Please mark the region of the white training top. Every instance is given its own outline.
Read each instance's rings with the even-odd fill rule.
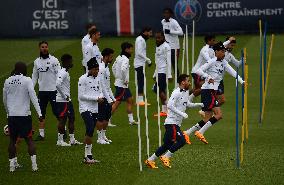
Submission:
[[[98,63],[100,63],[101,62],[103,57],[102,56],[100,51],[98,45],[93,43],[94,42],[90,42],[90,43],[86,45],[84,53],[84,59],[83,66],[85,66],[87,70],[87,63],[91,58],[95,57]]]
[[[33,85],[35,86],[38,81],[39,85],[39,91],[55,91],[56,89],[56,80],[58,71],[61,69],[58,59],[51,55],[49,55],[49,58],[45,59],[44,59],[40,57],[35,60],[34,63],[33,71],[32,76]]]
[[[144,38],[141,35],[137,37],[135,43],[135,52],[134,63],[134,67],[137,68],[143,66],[145,66],[146,61],[148,64],[152,62],[149,60],[151,59],[147,58],[146,53],[146,42]]]
[[[90,43],[91,43],[90,35],[88,34],[84,36],[81,42],[82,48],[82,54],[83,58],[82,61],[82,65],[86,67],[85,64],[86,59],[85,58],[85,54],[84,54],[86,46]]]
[[[118,87],[127,88],[128,88],[129,78],[129,70],[130,66],[129,63],[129,59],[124,55],[119,55],[116,59],[112,67],[112,71],[115,78],[115,82],[114,85]]]
[[[201,50],[200,52],[196,63],[192,69],[191,73],[196,73],[197,70],[208,61],[213,58],[215,57],[215,53],[213,49],[208,46],[210,45],[206,44]]]
[[[179,49],[180,47],[179,40],[178,36],[182,36],[183,35],[183,31],[179,24],[175,19],[171,18],[170,18],[168,23],[164,18],[161,22],[165,36],[166,41],[168,42],[172,50],[173,49]],[[165,29],[169,29],[170,30],[170,34],[166,34],[165,31]]]
[[[156,76],[156,72],[166,74],[168,78],[172,78],[171,71],[171,49],[168,43],[166,42],[164,42],[164,43],[157,47],[156,48],[155,57],[156,69],[153,76],[154,77]]]
[[[84,74],[79,78],[78,87],[78,94],[79,108],[79,112],[82,113],[88,111],[92,112],[93,113],[98,113],[98,101],[97,103],[98,98],[103,98],[103,95],[101,86],[100,82],[100,78],[98,77],[89,76],[88,74]]]
[[[70,76],[68,72],[65,68],[61,68],[63,69],[59,70],[57,77],[56,84],[57,89],[56,102],[69,102],[66,100],[68,96],[69,97],[69,101],[71,101],[70,96]]]
[[[104,97],[106,98],[109,103],[116,101],[116,100],[111,89],[110,84],[110,73],[109,68],[107,64],[103,62],[99,63],[99,74],[101,78],[101,83]]]
[[[202,107],[203,105],[203,103],[193,103],[189,101],[189,92],[190,91],[181,89],[178,86],[172,93],[167,105],[168,110],[167,117],[164,124],[175,124],[179,126],[180,128],[183,119],[187,118],[187,114],[185,112],[186,108],[189,107],[193,107],[191,108],[198,107]]]
[[[232,63],[235,65],[233,66],[239,67],[240,66],[242,62],[236,59],[232,53],[228,51],[226,51],[225,54],[225,58],[224,58],[228,63]]]
[[[4,106],[8,116],[27,116],[31,115],[30,106],[30,102],[31,100],[36,110],[39,117],[41,117],[42,116],[37,96],[36,95],[31,78],[21,75],[14,75],[5,80],[3,91],[3,100]]]
[[[201,89],[212,89],[217,90],[221,80],[223,80],[225,72],[225,71],[229,73],[232,77],[236,78],[236,71],[229,65],[227,61],[223,59],[222,61],[217,61],[217,58],[215,57],[199,68],[196,72],[199,75],[205,78],[205,82],[202,86]],[[238,76],[238,80],[242,85],[244,82],[240,76]],[[209,83],[210,78],[214,80],[214,83]]]

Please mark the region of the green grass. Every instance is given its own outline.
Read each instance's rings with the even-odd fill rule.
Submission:
[[[237,47],[234,52],[239,57],[241,48],[246,47],[248,52],[249,76],[250,87],[248,104],[249,108],[249,139],[245,146],[244,162],[240,169],[236,169],[235,152],[235,80],[226,74],[225,82],[226,103],[222,106],[224,118],[206,132],[206,137],[209,142],[206,146],[192,136],[192,146],[186,146],[173,155],[172,169],[165,169],[158,161],[159,169],[154,171],[143,167],[143,172],[139,172],[138,157],[138,150],[137,127],[132,127],[128,125],[124,103],[113,117],[113,122],[119,126],[109,129],[107,135],[113,140],[113,144],[105,146],[94,144],[93,153],[102,163],[91,166],[87,166],[81,163],[84,152],[83,146],[77,146],[69,148],[60,148],[55,146],[57,138],[56,119],[51,113],[50,106],[48,109],[46,129],[46,141],[36,144],[39,169],[37,173],[31,173],[30,159],[28,155],[25,143],[21,143],[18,156],[20,163],[25,166],[12,175],[8,171],[8,159],[7,149],[9,138],[0,133],[0,184],[98,184],[131,184],[135,185],[142,184],[284,184],[284,158],[283,117],[284,91],[282,87],[283,71],[282,61],[284,56],[283,51],[284,35],[276,35],[275,45],[274,45],[266,108],[263,125],[258,125],[259,107],[259,37],[252,35],[239,35]],[[59,58],[64,53],[73,54],[75,66],[71,71],[71,92],[76,114],[76,131],[75,136],[82,142],[84,135],[84,124],[78,112],[77,91],[77,82],[82,73],[81,64],[81,52],[80,39],[72,39],[68,40],[49,40],[50,53]],[[0,56],[1,86],[16,61],[21,59],[29,64],[29,75],[31,75],[33,61],[38,55],[37,46],[38,40],[0,40]],[[153,83],[151,78],[154,70],[154,66],[147,68],[147,85],[148,101],[153,104],[148,109],[150,140],[150,153],[154,152],[158,145],[158,133],[157,120],[152,116],[156,109],[156,95],[150,90]],[[102,38],[100,42],[100,48],[109,47],[114,48],[118,56],[121,41],[128,41],[134,43],[134,38]],[[189,118],[183,122],[182,128],[187,129],[200,120],[196,108],[189,111]],[[146,159],[145,121],[142,115],[143,159]],[[149,55],[154,60],[154,38],[147,41]],[[0,129],[6,124],[4,107],[1,103],[0,112]],[[203,38],[197,36],[195,58],[203,44]],[[37,119],[33,113],[33,124],[37,129]],[[131,83],[130,88],[135,94],[135,84]],[[134,72],[132,64],[131,78],[134,82]],[[225,36],[217,37],[223,40]]]

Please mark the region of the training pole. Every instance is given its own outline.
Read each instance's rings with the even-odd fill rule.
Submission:
[[[261,115],[262,108],[263,102],[262,104],[263,96],[263,85],[262,87],[263,82],[262,77],[263,79],[263,75],[262,73],[263,69],[262,68],[263,64],[262,60],[263,62],[262,46],[262,22],[263,21],[259,20],[259,28],[260,50],[260,61],[259,65],[260,69],[259,68],[260,72],[260,79],[259,84],[260,82],[259,97],[260,106],[259,109],[259,123],[261,123]]]
[[[157,110],[158,114],[157,112],[158,116],[158,136],[159,146],[161,146],[161,134],[160,119],[160,111],[161,113],[160,108],[160,101],[159,92],[159,88],[158,73],[158,66],[156,63],[156,83],[157,87],[156,85],[157,93],[157,98],[156,96],[157,100]]]
[[[246,140],[248,140],[248,66],[245,62],[245,83],[246,81],[245,86],[245,115],[244,113],[245,117],[245,123],[244,128],[245,126],[245,132]],[[246,59],[245,60],[246,62]]]
[[[266,82],[266,78],[267,62],[267,22],[265,22],[264,25],[263,41],[263,67],[262,65],[263,69],[263,91],[265,88]]]
[[[188,38],[189,40],[188,35],[188,27],[186,24],[186,51],[185,49],[186,55],[186,65],[187,63],[186,68],[186,74],[189,74],[189,54],[188,56],[189,47]]]
[[[149,159],[150,152],[149,145],[150,147],[149,140],[149,132],[148,117],[148,108],[147,93],[147,83],[146,79],[145,66],[143,67],[144,75],[144,88],[145,104],[145,117],[146,133],[146,139],[147,151],[147,155]]]
[[[244,84],[242,87],[242,116],[241,133],[241,137],[240,154],[240,162],[242,165],[244,153],[244,144],[245,136],[244,138],[245,132],[245,113],[244,106],[245,108],[244,103]],[[242,75],[242,79],[244,79],[244,50],[241,50],[241,61]]]
[[[194,66],[194,57],[195,53],[194,55],[195,47],[195,22],[193,19],[192,26],[192,65],[191,68],[192,66],[191,70]],[[193,82],[193,77],[191,81],[193,86],[194,83]]]
[[[235,120],[236,128],[236,165],[238,169],[240,166],[239,150],[239,135],[238,120],[239,122],[238,117],[238,111],[239,113],[238,108],[239,110],[238,101],[239,101],[238,96],[238,68],[237,66],[236,81],[236,116]]]
[[[139,112],[140,110],[138,102],[136,105],[137,105],[136,109],[137,111],[138,127],[138,151],[139,167],[141,172],[142,170],[142,150],[141,146],[142,148],[141,137],[141,131],[140,118],[140,114]],[[135,76],[136,92],[136,101],[138,97],[138,88],[137,73],[135,69]]]
[[[175,56],[174,59],[175,57],[175,63],[174,61],[175,65],[175,70],[174,68],[175,72],[175,84],[174,82],[175,86],[176,89],[177,85],[177,49],[173,50],[176,52],[174,52]]]
[[[263,105],[262,108],[261,121],[263,121],[264,114],[265,108],[266,98],[268,87],[268,82],[270,71],[271,64],[272,58],[272,53],[274,41],[274,34],[272,34],[271,38],[271,42],[270,46],[269,55],[268,64],[267,68],[266,81],[264,93]]]
[[[185,63],[184,65],[185,62],[185,39],[186,37],[184,33],[183,38],[182,52],[182,75],[184,72]]]

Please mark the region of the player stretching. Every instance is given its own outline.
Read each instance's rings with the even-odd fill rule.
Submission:
[[[126,101],[127,105],[127,109],[129,124],[132,125],[138,124],[134,121],[132,108],[133,104],[133,98],[129,88],[129,67],[130,67],[129,63],[129,59],[133,50],[133,46],[131,43],[125,42],[121,44],[121,53],[116,59],[112,67],[113,74],[115,78],[115,82],[114,84],[116,89],[115,96],[116,101],[115,102],[112,106],[112,114],[114,113],[122,101]]]
[[[206,79],[204,83],[201,88],[201,100],[204,105],[202,109],[205,113],[205,118],[189,129],[184,132],[188,135],[194,132],[196,137],[206,144],[208,143],[203,135],[205,131],[222,118],[222,112],[217,100],[216,96],[216,92],[220,83],[224,76],[225,71],[235,78],[236,76],[236,71],[230,66],[226,60],[224,60],[225,54],[225,48],[222,42],[218,42],[213,48],[215,52],[216,57],[210,60],[196,71],[197,74]],[[244,82],[240,76],[238,76],[238,80],[242,85]]]
[[[62,68],[63,69],[59,70],[56,82],[57,92],[56,100],[58,124],[58,138],[57,145],[60,146],[69,146],[73,145],[82,144],[75,139],[74,132],[74,127],[75,115],[73,105],[71,101],[70,88],[70,78],[69,71],[73,66],[72,56],[68,54],[64,54],[61,58],[62,64]],[[69,135],[70,139],[69,144],[65,142],[64,143],[63,137],[65,133],[65,127],[67,119],[68,119],[68,123]]]
[[[56,96],[57,92],[56,85],[57,74],[58,72],[61,68],[58,59],[51,55],[49,53],[48,43],[45,41],[43,41],[39,43],[40,55],[40,57],[35,60],[34,63],[32,78],[33,83],[34,87],[38,81],[39,87],[39,103],[41,110],[41,111],[43,118],[40,122],[39,125],[39,134],[37,138],[34,140],[39,141],[40,141],[44,140],[45,134],[45,120],[46,110],[48,103],[49,102],[50,102],[52,109],[53,114],[57,117],[56,100]]]
[[[37,112],[40,121],[42,121],[42,116],[39,104],[38,103],[38,99],[34,90],[33,83],[30,77],[26,77],[27,71],[27,66],[21,62],[17,62],[12,76],[7,79],[4,84],[3,93],[3,101],[4,105],[8,118],[8,123],[10,135],[10,141],[8,149],[9,155],[10,168],[10,172],[14,172],[16,168],[20,166],[16,161],[16,144],[17,138],[24,138],[28,146],[28,152],[31,157],[32,165],[32,171],[37,171],[38,169],[36,161],[36,149],[34,143],[32,139],[32,121],[30,107],[30,102],[31,100]]]
[[[163,32],[158,32],[155,34],[156,40],[156,50],[155,57],[156,69],[153,77],[155,81],[156,79],[157,72],[158,74],[159,95],[161,100],[162,106],[162,112],[159,114],[162,116],[167,116],[167,96],[166,92],[167,88],[167,78],[170,79],[172,78],[171,71],[171,49],[169,45],[165,40],[165,37]],[[155,83],[154,86],[154,92],[157,92],[157,83]]]
[[[158,148],[154,154],[145,161],[145,164],[150,168],[158,168],[155,163],[155,160],[159,157],[165,167],[171,168],[170,162],[170,158],[171,158],[174,152],[175,152],[185,145],[186,141],[182,132],[180,128],[182,120],[188,118],[188,116],[185,112],[187,107],[201,107],[204,105],[201,103],[191,103],[189,100],[189,94],[188,90],[190,86],[189,75],[183,74],[178,77],[179,87],[174,90],[169,100],[168,105],[168,115],[165,121],[164,125],[166,130],[164,136],[164,142],[162,146]],[[163,155],[161,154],[166,153]]]
[[[138,92],[138,96],[136,102],[140,106],[144,106],[145,104],[144,99],[143,101],[144,89],[144,71],[146,61],[148,64],[148,66],[151,66],[151,61],[146,55],[146,42],[152,35],[152,29],[149,27],[145,27],[144,29],[143,27],[142,33],[136,38],[135,45],[135,50],[134,67],[136,71],[138,84],[137,83]]]
[[[99,69],[99,65],[96,60],[96,58],[91,58],[87,63],[88,71],[89,72],[83,75],[79,78],[78,87],[78,89],[79,111],[84,121],[86,128],[84,144],[85,142],[85,153],[84,162],[88,164],[91,164],[99,161],[97,161],[93,159],[92,150],[92,139],[97,120],[98,114],[98,103],[102,103],[103,101],[102,97],[103,97],[102,91],[100,83],[100,80],[98,76]]]

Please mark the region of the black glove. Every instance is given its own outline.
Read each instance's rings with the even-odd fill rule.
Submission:
[[[163,30],[165,31],[165,34],[170,34],[170,30],[168,29]]]

